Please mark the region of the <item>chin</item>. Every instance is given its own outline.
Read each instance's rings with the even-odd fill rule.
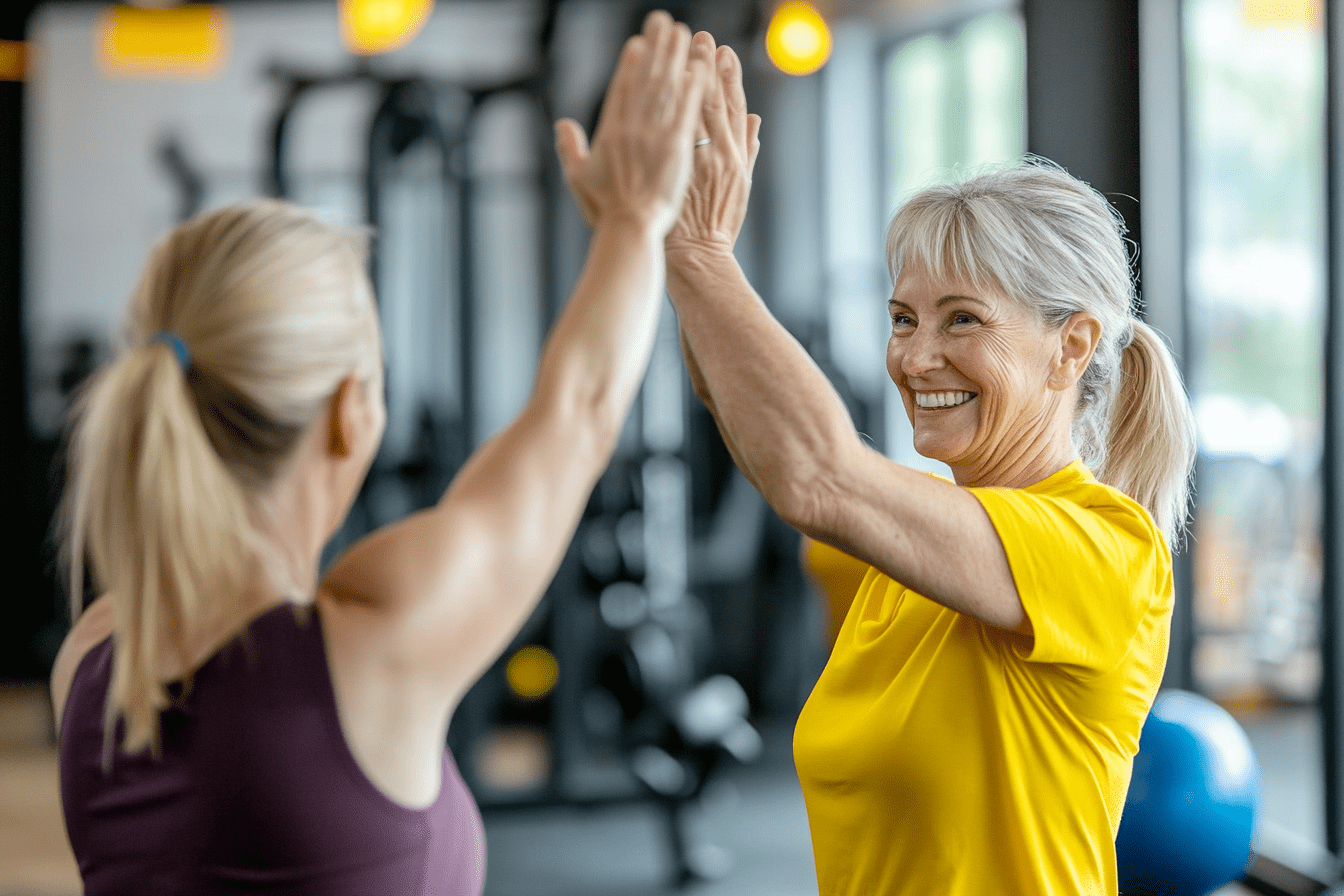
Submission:
[[[950,421],[938,420],[931,424],[926,420],[923,425],[915,428],[913,439],[916,450],[923,456],[939,460],[965,452],[973,439],[974,433],[968,431],[968,427],[945,425]]]

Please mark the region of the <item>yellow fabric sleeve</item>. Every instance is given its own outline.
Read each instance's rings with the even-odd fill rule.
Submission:
[[[1061,496],[1034,494],[1023,489],[969,488],[986,510],[1002,542],[1024,609],[1033,629],[1032,645],[1018,651],[1024,660],[1074,667],[1074,672],[1104,674],[1115,670],[1126,656],[1155,595],[1164,592],[1166,544],[1147,513],[1137,504],[1111,490],[1112,501],[1082,504]],[[1092,495],[1106,494],[1094,488]]]

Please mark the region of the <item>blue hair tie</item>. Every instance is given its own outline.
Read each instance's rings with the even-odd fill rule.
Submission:
[[[153,335],[150,341],[162,342],[170,347],[175,355],[181,369],[184,373],[191,367],[191,353],[185,341],[177,334],[168,330],[164,330]]]

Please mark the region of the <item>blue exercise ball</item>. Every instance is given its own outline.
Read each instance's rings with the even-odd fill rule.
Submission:
[[[1241,877],[1251,859],[1254,825],[1262,787],[1259,765],[1247,735],[1232,716],[1216,704],[1194,693],[1175,690],[1160,693],[1142,730],[1140,744],[1116,842],[1119,883],[1121,894],[1162,894],[1166,896],[1202,896]]]

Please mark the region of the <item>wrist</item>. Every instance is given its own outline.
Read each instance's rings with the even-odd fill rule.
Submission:
[[[722,241],[678,238],[668,238],[663,244],[668,275],[693,284],[704,277],[719,280],[740,270],[732,245]]]
[[[666,227],[662,225],[661,216],[646,213],[642,214],[629,209],[608,209],[598,218],[593,227],[595,238],[600,234],[643,242],[660,243],[666,231]]]

